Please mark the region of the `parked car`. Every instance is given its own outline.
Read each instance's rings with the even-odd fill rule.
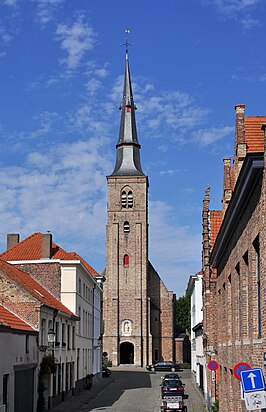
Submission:
[[[161,386],[161,393],[162,397],[167,396],[175,395],[176,396],[182,396],[182,400],[183,399],[184,393],[184,385],[180,379],[164,379]]]
[[[156,363],[147,366],[147,369],[151,371],[170,371],[175,372],[176,370],[180,370],[180,365],[171,361],[163,361],[161,362]]]

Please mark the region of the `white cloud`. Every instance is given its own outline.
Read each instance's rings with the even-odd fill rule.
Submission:
[[[62,4],[66,1],[64,0],[37,0],[37,7],[36,16],[38,23],[42,26],[44,26],[51,22],[55,20],[55,12],[56,10],[58,5]]]
[[[16,6],[17,4],[17,0],[2,0],[2,2],[1,0],[2,4],[12,7]]]
[[[201,145],[202,146],[207,146],[212,144],[228,136],[231,136],[234,132],[234,127],[228,126],[224,126],[226,127],[217,128],[201,129],[196,132],[193,133],[193,136],[197,142],[198,141]]]
[[[104,238],[106,214],[106,176],[111,169],[106,148],[106,140],[100,138],[84,141],[80,140],[74,143],[48,146],[46,151],[29,153],[24,167],[1,167],[0,176],[0,190],[5,193],[4,199],[0,206],[0,217],[1,233],[16,231],[26,236],[35,231],[43,231],[50,230],[60,238],[69,238],[77,249],[82,243],[93,247],[94,253],[104,254]]]
[[[56,38],[60,43],[61,47],[67,55],[62,61],[66,64],[68,69],[71,71],[78,68],[86,52],[93,49],[95,44],[96,38],[96,34],[93,28],[82,20],[84,20],[84,16],[79,16],[78,18],[72,25],[60,24],[57,27],[56,34]]]
[[[223,18],[228,19],[234,19],[239,22],[244,30],[249,30],[261,23],[257,18],[252,17],[250,14],[245,14],[255,11],[258,6],[263,4],[266,0],[201,0],[202,4],[210,6],[215,7],[218,12]]]

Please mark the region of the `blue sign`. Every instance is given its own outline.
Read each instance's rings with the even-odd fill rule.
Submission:
[[[257,368],[255,369],[251,369],[243,371],[241,371],[240,376],[241,381],[243,390],[245,392],[253,392],[260,391],[265,389],[265,384],[264,379],[261,368]]]

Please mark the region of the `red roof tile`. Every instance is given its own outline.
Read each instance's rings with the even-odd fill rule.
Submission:
[[[29,325],[14,314],[0,304],[0,325],[6,326],[12,328],[12,329],[16,329],[28,331],[34,331],[34,329]]]
[[[41,243],[42,233],[38,232],[31,235],[20,242],[8,250],[0,254],[0,258],[7,261],[37,260],[41,260]],[[53,242],[52,245],[51,259],[72,260],[80,260],[92,276],[99,276],[99,274],[82,258],[75,252],[67,252]]]
[[[264,132],[261,128],[262,124],[266,124],[266,116],[257,116],[255,117],[245,117],[245,135],[247,146],[247,152],[264,152]]]
[[[59,310],[60,311],[72,316],[76,316],[72,312],[42,286],[27,273],[19,269],[15,266],[8,263],[0,259],[0,276],[1,272],[25,290],[26,290],[37,300],[42,304]]]
[[[214,210],[210,211],[210,243],[211,249],[213,248],[215,241],[221,226],[222,222],[222,211],[217,210]]]

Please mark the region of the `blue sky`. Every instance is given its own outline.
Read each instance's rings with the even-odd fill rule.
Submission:
[[[150,259],[169,289],[174,290],[180,297],[185,291],[189,276],[201,269],[201,214],[204,191],[207,185],[211,185],[211,207],[218,210],[221,206],[223,158],[233,155],[235,113],[234,106],[241,103],[246,104],[246,115],[265,115],[266,68],[265,41],[265,0],[135,0],[131,2],[111,0],[0,0],[0,80],[1,84],[0,115],[0,188],[1,192],[0,215],[0,249],[4,252],[6,245],[6,233],[20,233],[23,238],[36,231],[51,231],[55,242],[68,251],[78,251],[100,274],[105,265],[106,176],[113,171],[120,116],[119,107],[122,96],[122,80],[124,71],[125,49],[119,45],[125,42],[124,28],[129,27],[131,31],[129,42],[133,42],[129,55],[134,97],[138,109],[136,113],[142,168],[149,177],[149,195]]]

